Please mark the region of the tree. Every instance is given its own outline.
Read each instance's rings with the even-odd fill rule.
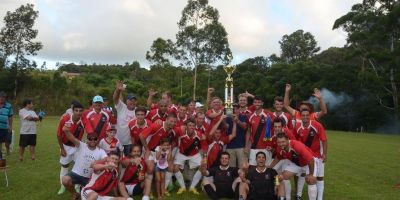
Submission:
[[[1,29],[0,34],[0,47],[4,52],[7,60],[11,55],[15,60],[11,65],[11,70],[14,77],[14,98],[16,98],[18,89],[18,81],[19,73],[23,72],[23,70],[30,67],[30,63],[26,56],[29,55],[36,55],[36,52],[42,48],[42,43],[32,41],[37,37],[38,31],[33,28],[35,21],[38,16],[38,11],[35,11],[33,4],[26,4],[28,5],[23,5],[18,8],[13,12],[8,11],[4,18],[4,22],[5,26]]]
[[[231,61],[232,56],[227,37],[227,33],[222,24],[218,21],[219,17],[218,10],[208,5],[208,0],[189,0],[188,3],[182,12],[182,16],[178,24],[179,31],[176,35],[176,42],[172,43],[171,41],[158,38],[153,44],[150,50],[147,54],[147,59],[152,62],[161,63],[168,63],[171,61],[166,57],[171,56],[180,63],[181,66],[194,68],[193,87],[193,99],[196,99],[197,68],[201,65],[209,66],[217,64],[227,64]]]
[[[333,25],[333,29],[337,29],[341,28],[348,33],[347,45],[353,49],[353,56],[359,57],[364,61],[360,68],[360,74],[363,79],[363,87],[371,91],[375,96],[378,103],[382,106],[392,111],[398,120],[400,114],[399,101],[400,72],[399,68],[400,62],[400,20],[400,5],[399,1],[373,0],[365,0],[361,3],[353,5],[350,12],[337,19]]]
[[[304,61],[310,58],[316,54],[320,49],[320,47],[317,47],[317,43],[313,35],[309,32],[304,33],[304,31],[302,30],[298,30],[289,35],[284,35],[279,43],[281,48],[281,59],[286,62],[289,63],[294,63],[298,61]]]

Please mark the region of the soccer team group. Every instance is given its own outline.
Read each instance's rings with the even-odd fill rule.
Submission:
[[[131,199],[137,195],[142,195],[142,199],[146,200],[153,196],[160,199],[170,195],[167,187],[174,181],[179,184],[178,195],[188,192],[198,195],[201,187],[210,199],[228,198],[233,199],[291,199],[291,178],[295,178],[295,199],[301,199],[304,184],[307,183],[309,199],[323,199],[324,183],[324,165],[327,159],[327,138],[324,128],[317,120],[327,113],[326,106],[319,90],[315,89],[313,94],[320,102],[320,111],[315,113],[312,104],[303,101],[296,110],[289,105],[290,84],[286,85],[284,97],[274,97],[273,110],[264,109],[263,99],[246,92],[238,95],[238,102],[233,105],[233,115],[225,115],[223,101],[218,97],[213,96],[214,88],[209,88],[205,105],[195,101],[174,105],[170,92],[164,92],[158,102],[154,102],[156,91],[150,89],[146,107],[137,105],[137,97],[131,93],[126,95],[125,102],[123,96],[126,86],[119,80],[113,94],[114,110],[108,104],[108,100],[98,95],[94,97],[90,108],[85,111],[83,105],[77,101],[72,101],[71,106],[61,118],[58,126],[57,135],[60,151],[60,194],[67,190],[72,193],[72,199]],[[190,182],[187,186],[183,175]],[[248,106],[249,98],[253,103]]]

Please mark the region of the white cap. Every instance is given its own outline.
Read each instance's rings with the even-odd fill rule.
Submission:
[[[204,106],[204,105],[199,102],[196,102],[195,107],[196,108],[200,108]]]

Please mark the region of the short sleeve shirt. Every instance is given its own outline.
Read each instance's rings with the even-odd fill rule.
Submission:
[[[6,102],[5,103],[1,108],[0,106],[0,129],[8,129],[10,125],[9,122],[9,118],[13,116],[13,112],[12,105]]]
[[[19,113],[21,126],[20,130],[20,134],[36,134],[36,122],[27,120],[26,118],[31,117],[38,117],[36,113],[32,110],[28,110],[24,108],[19,111]]]
[[[119,101],[115,106],[118,115],[117,118],[117,132],[116,137],[118,138],[122,145],[126,145],[131,144],[130,130],[128,126],[129,122],[137,117],[135,115],[135,110],[130,110],[128,109],[126,104],[120,100]]]
[[[84,177],[89,178],[93,172],[93,170],[90,166],[94,161],[102,159],[108,156],[104,150],[97,147],[93,150],[89,149],[86,143],[80,142],[80,144],[75,154],[76,158],[75,163],[73,167],[72,172]]]

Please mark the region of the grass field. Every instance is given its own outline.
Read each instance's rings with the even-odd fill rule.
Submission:
[[[395,189],[391,187],[400,181],[400,136],[371,134],[359,134],[344,132],[328,131],[329,148],[328,149],[328,160],[325,171],[325,199],[400,199],[400,189]],[[25,158],[23,162],[18,161],[17,149],[18,143],[18,138],[15,142],[15,149],[10,156],[6,157],[9,168],[8,173],[10,186],[6,188],[5,185],[4,173],[0,171],[0,200],[18,200],[22,199],[27,200],[47,200],[70,199],[69,193],[59,196],[56,195],[59,187],[59,152],[56,137],[56,128],[59,117],[47,117],[43,122],[38,125],[38,134],[37,157],[36,161],[30,161],[28,152],[25,153]],[[198,196],[185,194],[178,196],[174,195],[168,199],[207,199],[205,195]],[[15,130],[19,130],[19,120],[15,119],[14,124]]]

